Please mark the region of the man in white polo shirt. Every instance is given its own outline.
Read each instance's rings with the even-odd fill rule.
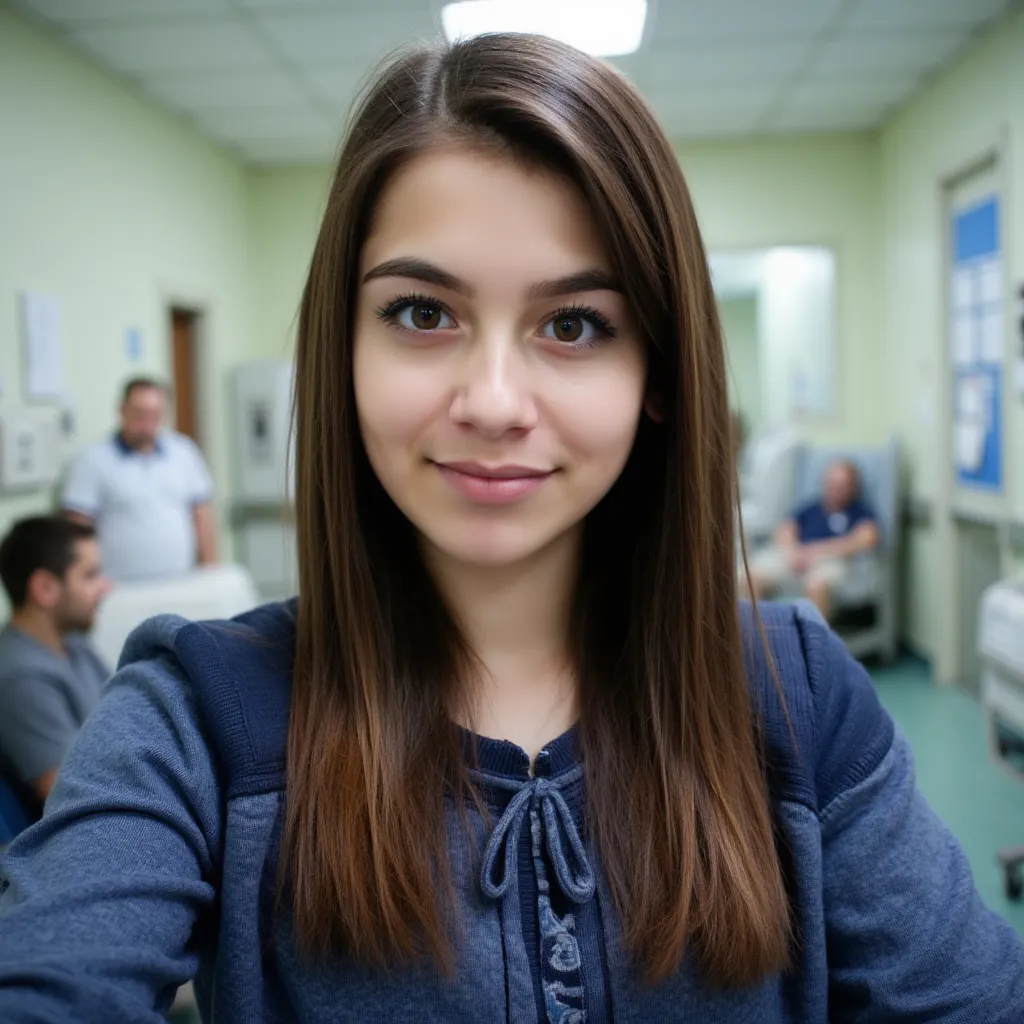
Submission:
[[[163,429],[166,410],[165,388],[149,378],[135,378],[125,385],[120,413],[120,429],[113,437],[86,448],[72,464],[62,495],[62,507],[73,517],[96,525],[106,574],[117,581],[166,578],[186,573],[197,564],[216,563],[216,528],[211,502],[213,486],[204,459],[194,442],[179,433]]]

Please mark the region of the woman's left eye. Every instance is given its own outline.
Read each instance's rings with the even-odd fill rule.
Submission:
[[[570,347],[590,347],[601,341],[615,336],[615,332],[610,323],[600,314],[595,311],[570,309],[561,311],[544,324],[541,332],[543,336]]]

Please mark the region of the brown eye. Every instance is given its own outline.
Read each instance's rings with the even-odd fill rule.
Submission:
[[[411,306],[411,315],[413,323],[418,330],[432,330],[437,329],[441,321],[442,312],[440,308],[429,304],[419,303]]]
[[[582,317],[575,315],[564,315],[557,318],[553,321],[554,336],[557,340],[569,343],[579,341],[583,334],[584,324]]]

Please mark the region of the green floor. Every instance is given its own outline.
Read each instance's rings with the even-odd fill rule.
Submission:
[[[1024,845],[1024,786],[995,766],[989,757],[985,723],[978,700],[961,691],[934,687],[925,666],[912,661],[901,661],[889,667],[871,669],[883,704],[905,732],[916,757],[919,788],[960,841],[970,861],[978,888],[987,905],[1007,918],[1020,933],[1024,935],[1024,903],[1011,903],[1004,897],[1002,872],[996,861],[997,850]]]

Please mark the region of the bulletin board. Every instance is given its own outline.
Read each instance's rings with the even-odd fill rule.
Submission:
[[[1000,204],[994,195],[952,212],[950,304],[951,308],[950,338],[954,388],[953,398],[954,458],[957,483],[965,487],[999,494],[1003,487],[1003,413],[1001,406],[1005,350],[1004,278],[1000,234]]]

